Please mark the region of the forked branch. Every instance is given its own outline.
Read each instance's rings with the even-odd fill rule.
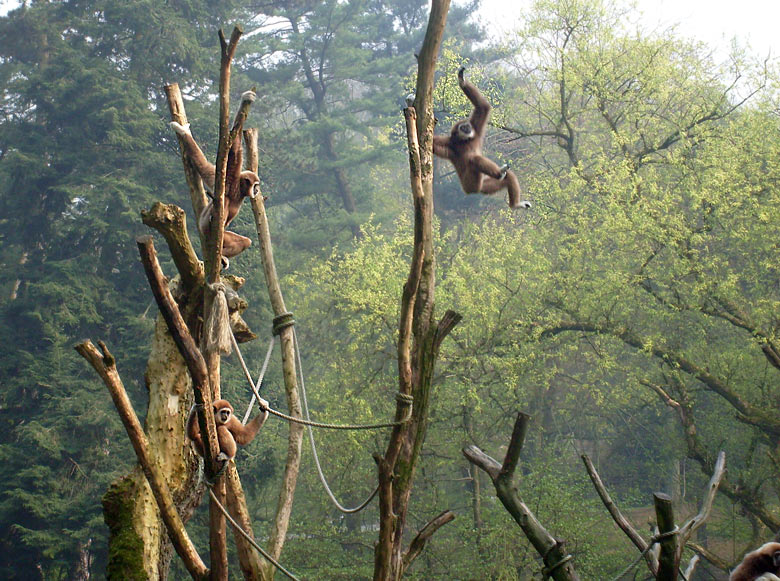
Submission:
[[[146,436],[130,401],[117,370],[115,360],[104,343],[99,341],[100,351],[87,339],[76,346],[76,350],[90,363],[103,380],[109,391],[136,454],[138,461],[151,488],[162,518],[175,549],[193,579],[204,580],[209,578],[209,571],[198,554],[187,533],[183,522],[176,508],[173,497],[165,479],[149,452],[149,447]]]
[[[530,417],[523,413],[518,413],[507,453],[503,465],[475,446],[470,446],[462,449],[464,456],[473,464],[486,472],[493,482],[498,498],[517,523],[542,559],[545,565],[544,574],[557,581],[580,581],[572,562],[572,556],[567,553],[564,542],[556,539],[547,531],[520,497],[517,489],[513,486],[512,479],[523,445]]]

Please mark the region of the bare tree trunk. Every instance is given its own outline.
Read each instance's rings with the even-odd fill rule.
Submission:
[[[543,572],[544,578],[550,577],[556,581],[580,581],[572,562],[572,556],[567,553],[564,542],[554,538],[536,518],[520,497],[513,483],[514,472],[522,449],[530,416],[520,413],[517,417],[508,449],[502,465],[475,446],[470,446],[463,449],[463,453],[470,463],[486,472],[494,483],[496,495],[513,518],[518,524],[545,564]]]
[[[461,316],[449,310],[437,325],[434,318],[435,262],[432,231],[433,211],[433,156],[432,152],[433,132],[432,98],[434,70],[449,6],[449,0],[433,0],[428,27],[418,59],[418,73],[415,106],[404,110],[409,150],[410,177],[414,206],[414,247],[409,276],[402,293],[398,346],[399,396],[395,420],[401,422],[411,395],[413,406],[411,420],[394,427],[384,456],[374,456],[378,466],[380,522],[379,538],[375,548],[374,581],[398,581],[419,552],[416,540],[422,537],[427,538],[438,528],[450,520],[446,512],[432,520],[417,536],[404,555],[403,540],[414,474],[426,434],[433,372],[441,342],[460,320]]]
[[[21,277],[16,279],[9,294],[9,298],[11,301],[16,300],[18,296],[18,292],[22,281]],[[21,267],[27,262],[29,255],[28,251],[23,251],[17,264]]]
[[[161,317],[158,317],[145,376],[149,397],[145,427],[150,446],[156,462],[169,483],[177,505],[185,521],[190,517],[194,505],[199,501],[203,491],[196,488],[198,461],[191,449],[182,428],[192,401],[191,381],[184,362]],[[103,499],[104,517],[112,533],[111,546],[126,547],[121,551],[111,550],[108,570],[117,572],[116,579],[126,578],[126,567],[137,560],[138,556],[129,551],[132,539],[137,538],[143,549],[143,568],[147,579],[166,579],[172,551],[171,544],[143,472],[138,466],[133,472],[113,484]]]

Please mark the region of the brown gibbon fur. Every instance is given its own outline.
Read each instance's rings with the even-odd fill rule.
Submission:
[[[261,413],[245,425],[234,415],[232,406],[227,400],[221,399],[213,402],[213,407],[220,452],[218,460],[222,461],[234,459],[237,451],[237,445],[246,445],[252,441],[268,417],[267,401],[261,399],[260,404]],[[204,446],[197,419],[196,407],[194,405],[188,417],[186,429],[188,437],[192,440],[198,453],[202,456],[204,455]]]
[[[780,543],[776,542],[768,542],[757,549],[746,554],[740,565],[736,567],[729,577],[729,581],[780,581],[780,560]]]
[[[452,163],[459,178],[463,190],[468,194],[475,193],[492,194],[507,188],[510,207],[530,207],[530,203],[526,201],[520,202],[520,187],[517,178],[507,166],[499,167],[496,163],[482,155],[482,147],[485,130],[492,107],[475,86],[464,78],[465,67],[461,67],[458,72],[458,82],[461,89],[475,107],[469,119],[460,121],[453,126],[449,135],[434,135],[433,150],[435,155],[448,160]]]
[[[241,122],[228,154],[225,185],[225,227],[233,220],[239,211],[243,201],[248,195],[253,197],[259,193],[259,178],[254,171],[242,171],[243,161],[243,152],[241,143],[243,122]],[[213,192],[215,184],[215,165],[209,162],[193,138],[188,124],[184,125],[171,121],[170,126],[182,139],[186,155],[192,161],[206,188]],[[251,245],[251,239],[226,230],[223,237],[222,257],[228,259],[238,255]],[[209,236],[213,214],[213,197],[201,213],[198,220],[198,228],[204,236]],[[247,91],[242,96],[242,101],[255,101],[255,92]],[[229,261],[225,260],[227,266]]]

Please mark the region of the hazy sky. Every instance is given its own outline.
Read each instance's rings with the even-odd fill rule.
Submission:
[[[658,28],[665,29],[677,24],[680,34],[702,40],[714,48],[720,48],[723,53],[730,45],[732,38],[737,37],[742,44],[749,44],[755,53],[765,57],[770,50],[773,56],[780,55],[780,35],[777,30],[780,19],[780,0],[634,0],[637,7],[637,18],[649,29]],[[511,31],[533,0],[482,0],[484,20],[503,31]],[[14,0],[0,0],[0,15],[20,2]],[[627,4],[632,0],[624,0]]]
[[[697,38],[723,53],[730,47],[732,39],[736,37],[742,45],[749,45],[755,53],[765,57],[771,49],[772,56],[780,55],[780,35],[777,30],[780,19],[780,1],[776,0],[635,0],[638,21],[648,29],[666,29],[676,25],[681,36]],[[511,31],[513,24],[520,20],[524,11],[531,5],[532,0],[481,0],[486,21],[492,23],[504,31]],[[630,0],[626,0],[624,5],[631,5]]]

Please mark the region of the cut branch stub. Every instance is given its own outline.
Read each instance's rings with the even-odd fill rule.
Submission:
[[[157,202],[149,209],[141,213],[143,223],[159,232],[164,236],[178,271],[187,290],[190,291],[203,284],[204,280],[204,274],[203,267],[190,241],[187,230],[185,213],[179,206]]]
[[[656,581],[677,581],[679,564],[677,545],[677,529],[675,525],[673,507],[671,497],[663,493],[653,493],[658,530],[660,550],[658,571],[656,577]]]

